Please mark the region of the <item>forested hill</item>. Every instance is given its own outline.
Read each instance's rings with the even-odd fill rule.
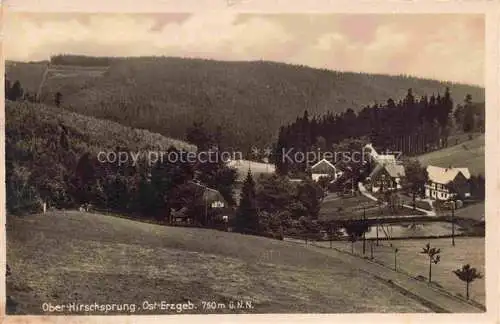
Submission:
[[[79,201],[89,201],[103,208],[123,208],[132,201],[129,191],[135,193],[138,185],[149,169],[136,166],[127,169],[127,173],[122,171],[129,166],[132,159],[127,156],[127,163],[118,164],[116,155],[127,152],[136,154],[143,161],[150,151],[166,151],[174,148],[178,150],[193,151],[197,148],[184,142],[172,139],[144,130],[127,127],[119,124],[82,115],[52,106],[22,102],[6,101],[5,112],[6,119],[5,130],[6,180],[7,210],[11,213],[39,210],[38,199],[42,199],[50,206],[60,208],[77,207]],[[95,158],[100,152],[107,153],[113,152],[115,155],[106,161],[100,160],[93,166],[89,166],[84,163]],[[88,175],[89,179],[87,184],[80,182],[83,174]],[[142,200],[143,206],[148,204]]]
[[[293,121],[307,109],[312,116],[330,111],[343,112],[349,108],[359,112],[366,104],[385,103],[390,97],[397,101],[405,96],[408,89],[412,87],[415,97],[441,92],[449,85],[454,103],[462,103],[467,93],[471,94],[474,101],[484,101],[484,88],[402,76],[373,75],[361,73],[338,72],[264,61],[248,62],[227,62],[208,60],[158,57],[138,58],[111,59],[109,69],[99,75],[89,75],[88,71],[79,74],[77,68],[66,74],[59,68],[55,76],[47,78],[43,90],[46,101],[53,101],[53,94],[59,91],[63,94],[62,106],[80,113],[113,120],[129,126],[146,129],[180,139],[185,138],[186,128],[195,121],[203,120],[207,126],[213,130],[220,126],[223,145],[245,150],[252,145],[265,145],[275,141],[280,126]],[[8,76],[12,80],[16,79],[15,75]],[[74,66],[80,62],[69,62]]]

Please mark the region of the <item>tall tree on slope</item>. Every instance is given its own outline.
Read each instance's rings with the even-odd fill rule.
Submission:
[[[249,169],[246,179],[243,184],[241,195],[240,204],[237,210],[235,220],[235,230],[241,233],[258,234],[259,230],[259,222],[256,205],[256,196],[255,183],[251,173]]]

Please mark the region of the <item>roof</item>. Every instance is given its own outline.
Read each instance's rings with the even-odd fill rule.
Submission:
[[[200,183],[197,183],[193,181],[192,184],[198,186],[202,192],[202,200],[210,204],[211,204],[218,201],[222,202],[224,205],[228,205],[221,193],[217,190],[208,187]]]
[[[390,177],[395,178],[404,177],[405,175],[405,169],[403,165],[399,164],[391,163],[387,163],[389,164],[377,164],[377,165],[370,174],[369,177],[373,177],[377,174],[384,169],[386,170]]]
[[[428,177],[431,182],[442,184],[447,184],[455,179],[460,172],[466,179],[470,179],[470,173],[468,168],[445,168],[429,165],[427,168]]]
[[[379,163],[385,163],[392,164],[396,164],[396,159],[394,155],[378,155],[376,159]]]
[[[311,171],[312,173],[321,174],[328,174],[333,173],[333,175],[336,171],[336,168],[332,163],[325,159],[322,159],[311,167]]]
[[[188,208],[186,207],[182,207],[181,209],[177,210],[171,209],[171,215],[175,218],[185,218],[189,217],[187,213],[188,212]]]
[[[395,164],[396,163],[396,159],[395,155],[387,154],[386,155],[378,153],[371,143],[366,145],[363,148],[363,152],[369,155],[372,159],[379,163],[391,163]]]
[[[385,168],[390,176],[395,178],[398,177],[404,177],[405,175],[405,169],[403,165],[399,164],[387,164],[386,163]]]

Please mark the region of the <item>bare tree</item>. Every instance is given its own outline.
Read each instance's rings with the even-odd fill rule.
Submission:
[[[428,278],[429,283],[431,282],[432,272],[432,266],[433,262],[435,264],[439,263],[440,259],[440,250],[439,248],[435,248],[430,246],[430,243],[427,243],[420,253],[422,254],[426,254],[429,258],[429,280]]]

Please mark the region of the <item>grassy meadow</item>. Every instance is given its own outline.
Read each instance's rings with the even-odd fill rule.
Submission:
[[[471,140],[465,141],[457,145],[450,146],[446,148],[419,156],[418,159],[423,166],[430,165],[445,167],[451,166],[454,167],[468,167],[472,175],[478,175],[480,174],[485,175],[485,134],[477,135]]]
[[[437,265],[433,265],[432,276],[432,281],[453,294],[459,294],[465,297],[465,283],[459,280],[452,271],[457,269],[467,263],[476,268],[484,275],[485,273],[485,241],[484,237],[460,237],[455,239],[455,248],[451,243],[451,238],[435,239],[411,239],[388,241],[380,241],[377,247],[374,241],[373,255],[375,260],[384,264],[391,268],[394,268],[394,248],[398,248],[397,261],[398,270],[410,274],[415,277],[420,276],[428,278],[428,256],[419,253],[428,241],[432,247],[441,248],[441,260]],[[484,305],[485,305],[485,283],[484,279],[479,279],[470,285],[470,298]],[[351,243],[345,242],[334,242],[334,247],[350,253],[351,251]],[[362,254],[362,241],[359,241],[354,244],[355,254]],[[370,256],[370,242],[366,243],[366,256]],[[316,243],[317,244],[328,247],[330,242]]]
[[[7,281],[7,295],[17,302],[19,313],[40,314],[42,302],[61,303],[76,301],[82,303],[141,303],[145,300],[177,302],[190,301],[197,304],[203,301],[227,302],[233,300],[251,300],[255,308],[238,311],[259,313],[352,312],[429,312],[426,307],[392,289],[385,283],[350,265],[334,255],[326,256],[293,243],[259,237],[195,228],[175,228],[136,222],[115,217],[88,213],[60,211],[26,217],[9,217],[7,223],[7,258],[13,273]],[[230,312],[218,309],[214,312]]]

